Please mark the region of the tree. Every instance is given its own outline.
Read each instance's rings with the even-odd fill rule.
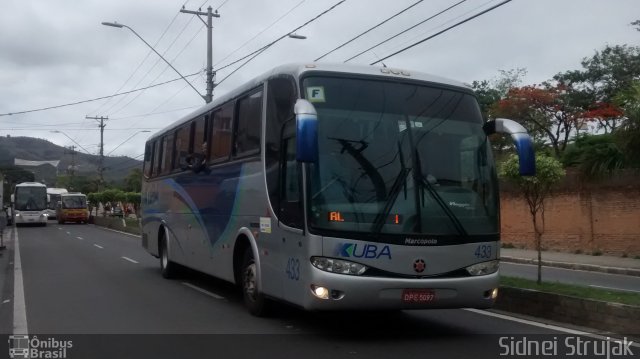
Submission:
[[[505,98],[499,101],[494,107],[493,111],[497,117],[504,117],[514,119],[522,124],[537,141],[543,140],[549,143],[554,151],[555,155],[559,158],[566,147],[573,132],[576,128],[581,109],[572,104],[572,98],[566,92],[562,85],[553,85],[546,83],[539,86],[525,86],[510,89]]]
[[[124,180],[124,188],[123,188],[125,192],[140,192],[142,183],[142,170],[139,168],[133,168]]]
[[[597,52],[590,58],[584,58],[581,64],[583,69],[569,71],[555,75],[554,79],[574,94],[580,94],[580,106],[587,110],[586,119],[589,119],[587,111],[596,111],[600,108],[610,106],[613,102],[615,96],[622,91],[630,87],[633,81],[638,80],[640,75],[640,47],[624,45],[608,46]],[[596,121],[598,127],[606,132],[612,132],[620,123],[620,117],[616,116],[596,117],[590,119]]]
[[[544,231],[544,206],[546,198],[550,195],[552,186],[561,180],[565,173],[560,162],[556,158],[540,153],[536,153],[536,176],[521,176],[519,172],[519,161],[517,156],[513,155],[501,166],[500,175],[504,178],[518,185],[528,205],[534,229],[536,248],[538,252],[538,264],[537,283],[541,285],[541,266],[542,268],[541,255],[542,247],[541,242]]]
[[[633,167],[640,168],[640,81],[634,81],[629,88],[622,91],[614,98],[614,102],[622,109],[626,119],[623,124],[614,134],[616,142],[618,146],[624,154],[626,162],[629,167]]]
[[[580,172],[588,178],[598,178],[612,174],[616,171],[625,167],[625,156],[619,149],[615,142],[613,134],[591,135],[587,135],[578,136],[575,141],[565,152],[563,156],[562,161],[565,166],[575,166],[579,168]]]

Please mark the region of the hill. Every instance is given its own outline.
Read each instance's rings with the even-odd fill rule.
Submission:
[[[60,161],[56,169],[49,164],[35,167],[22,167],[35,173],[37,182],[44,180],[47,184],[55,183],[56,174],[61,175],[67,174],[75,159],[75,175],[82,176],[97,176],[97,172],[100,156],[75,151],[75,156],[70,150],[52,143],[44,139],[28,137],[12,137],[8,135],[0,138],[0,166],[12,166],[16,158],[24,160],[37,161]],[[143,162],[126,156],[110,157],[105,156],[104,161],[105,169],[103,175],[106,182],[121,182],[132,169],[141,168]]]

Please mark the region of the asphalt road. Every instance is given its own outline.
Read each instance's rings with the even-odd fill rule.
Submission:
[[[240,295],[232,285],[201,274],[187,272],[177,280],[165,280],[160,276],[157,260],[144,251],[137,237],[118,233],[90,225],[60,225],[51,223],[46,227],[19,227],[18,234],[28,333],[44,338],[67,338],[75,342],[66,357],[119,358],[181,358],[218,357],[339,358],[384,358],[401,356],[407,358],[469,357],[484,358],[495,357],[507,348],[499,345],[501,338],[508,344],[525,336],[531,340],[557,340],[562,354],[564,336],[578,333],[564,328],[540,324],[485,311],[457,310],[406,311],[390,313],[369,312],[357,313],[309,313],[281,304],[271,318],[256,318],[249,315],[242,304]],[[11,334],[11,321],[19,317],[9,301],[0,305],[0,333]],[[9,249],[0,259],[2,274],[9,274],[15,259],[14,240],[10,240]],[[14,278],[0,279],[1,300],[13,300]]]
[[[627,292],[640,294],[640,277],[596,272],[549,267],[542,267],[542,281],[555,281],[563,283],[573,284],[603,289]],[[529,279],[533,280],[537,280],[537,265],[510,263],[502,261],[500,264],[500,272],[502,275]]]

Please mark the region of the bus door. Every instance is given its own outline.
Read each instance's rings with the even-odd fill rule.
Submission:
[[[296,303],[301,303],[306,286],[300,285],[302,280],[304,264],[308,262],[307,254],[308,246],[303,230],[304,226],[304,210],[302,204],[302,164],[296,160],[296,152],[295,129],[291,128],[283,133],[280,168],[281,172],[280,181],[280,225],[283,229],[282,242],[283,271],[284,275],[283,295],[286,300]],[[286,125],[294,126],[296,122],[292,121]]]

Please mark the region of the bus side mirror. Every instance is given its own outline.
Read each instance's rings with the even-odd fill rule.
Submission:
[[[518,123],[509,119],[499,118],[493,121],[490,121],[484,124],[483,129],[488,136],[495,133],[505,133],[510,135],[514,142],[519,159],[519,163],[520,175],[525,176],[534,176],[536,172],[535,163],[535,153],[532,140],[526,129]]]
[[[296,160],[300,162],[318,162],[318,122],[317,113],[314,106],[308,101],[304,99],[298,99],[295,105],[294,110],[296,117]]]

